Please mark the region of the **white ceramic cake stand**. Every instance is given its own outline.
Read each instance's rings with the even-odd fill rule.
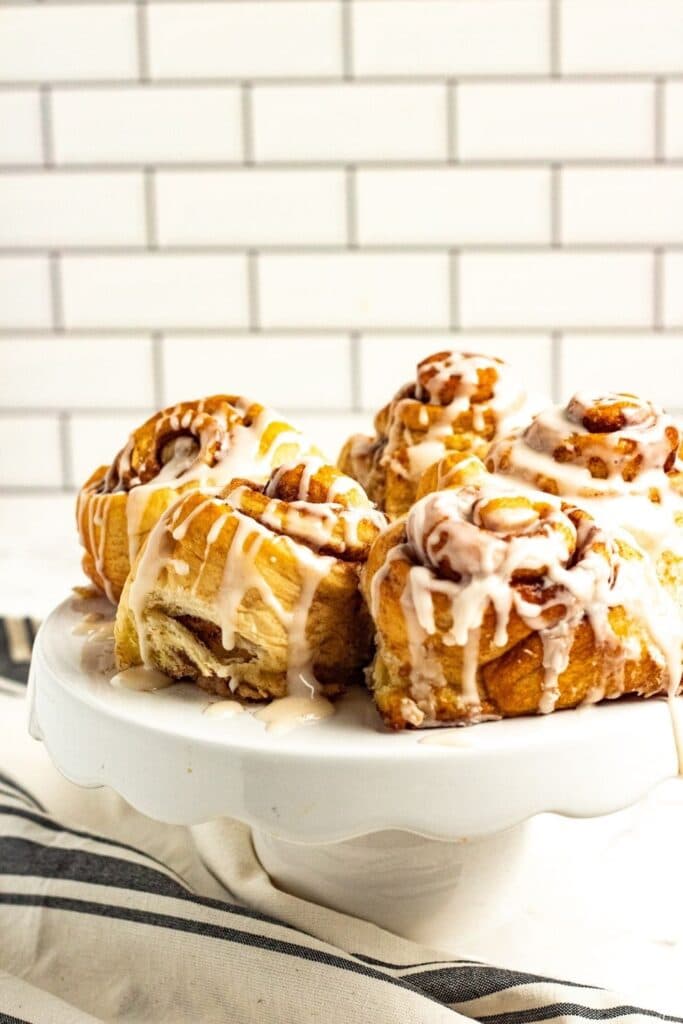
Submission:
[[[269,874],[284,889],[371,920],[404,935],[465,955],[500,956],[511,933],[524,946],[524,922],[532,921],[527,940],[543,947],[549,924],[556,936],[570,925],[557,919],[564,912],[590,926],[584,914],[619,915],[618,892],[604,909],[604,882],[596,868],[615,839],[612,824],[598,832],[587,823],[549,815],[529,820],[545,811],[575,819],[605,815],[636,803],[657,784],[677,774],[677,756],[666,701],[626,701],[547,716],[490,723],[471,728],[392,734],[384,730],[366,693],[359,691],[343,698],[334,717],[275,736],[250,714],[223,719],[204,714],[211,698],[192,685],[180,684],[152,693],[116,689],[104,676],[83,667],[84,637],[72,634],[82,616],[67,600],[50,615],[39,632],[31,669],[31,733],[45,743],[55,764],[68,779],[87,787],[110,785],[133,806],[157,820],[193,825],[228,816],[250,824],[258,855]],[[661,862],[678,862],[681,853],[670,849]],[[624,829],[623,814],[604,820]],[[604,964],[592,972],[606,985]],[[104,601],[98,609],[112,615]],[[555,963],[545,956],[546,970]]]

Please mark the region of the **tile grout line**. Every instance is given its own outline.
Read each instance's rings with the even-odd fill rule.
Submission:
[[[151,398],[149,403],[143,406],[132,406],[128,407],[114,406],[101,406],[71,407],[67,410],[69,415],[79,417],[83,419],[93,419],[123,416],[134,416],[147,417],[154,408]],[[60,413],[67,411],[57,407],[3,406],[0,410],[0,422],[5,418],[39,418],[58,419]],[[348,406],[340,408],[327,406],[293,405],[286,404],[280,407],[280,411],[295,411],[304,415],[347,415],[355,411]],[[167,404],[163,398],[158,407]]]
[[[362,389],[361,366],[360,350],[361,342],[361,334],[357,331],[352,331],[349,336],[350,383],[351,387],[351,412],[362,412]]]
[[[663,331],[663,320],[664,288],[665,284],[664,277],[664,255],[662,247],[653,249],[652,288],[653,328],[657,333]]]
[[[447,119],[446,132],[446,148],[447,146],[446,158],[448,163],[458,163],[458,86],[456,80],[449,80],[446,84],[446,115]]]
[[[346,211],[346,225],[347,247],[355,250],[358,246],[358,220],[357,197],[357,181],[356,168],[352,165],[348,165],[345,169],[345,189]]]
[[[553,78],[559,78],[561,74],[561,34],[562,30],[561,21],[561,17],[560,0],[548,0],[549,4],[549,20],[548,24],[549,32],[549,60],[550,76]]]
[[[240,87],[240,97],[242,140],[242,148],[243,164],[251,167],[254,163],[253,104],[252,84],[249,82],[243,82]]]
[[[562,178],[561,166],[558,164],[553,164],[551,168],[550,183],[550,243],[552,248],[557,248],[561,245],[562,225]]]
[[[144,201],[146,244],[148,250],[158,250],[158,225],[156,195],[156,173],[153,167],[145,167],[143,174]]]
[[[160,409],[165,408],[164,367],[163,336],[161,332],[153,332],[151,336],[151,350],[153,393],[155,408]]]
[[[55,250],[51,250],[48,255],[49,284],[52,327],[53,332],[60,334],[64,332],[64,319],[61,262],[60,254]]]
[[[385,325],[346,323],[330,327],[324,324],[298,326],[274,324],[263,332],[283,339],[294,338],[338,337],[359,330],[364,337],[437,337],[447,335],[451,329],[447,319],[441,324],[419,323],[409,326],[399,323]],[[59,329],[60,338],[80,339],[93,337],[103,339],[132,338],[163,330],[164,338],[176,338],[180,339],[242,337],[249,329],[249,323],[239,325],[199,326],[181,328],[158,324],[139,324],[126,327],[95,325]],[[473,339],[485,335],[494,335],[503,339],[511,339],[529,335],[545,339],[558,329],[554,323],[519,323],[503,326],[494,322],[457,327],[458,333]],[[561,326],[562,332],[584,336],[610,337],[616,334],[632,337],[652,331],[652,317],[647,321],[625,324],[615,320],[608,323],[586,325],[581,323],[564,322]],[[22,326],[0,327],[0,344],[16,340],[44,338],[48,329],[44,326],[28,327]],[[679,339],[683,333],[683,318],[662,324],[661,333]]]
[[[60,485],[3,485],[0,485],[0,494],[3,498],[24,497],[52,498],[63,495],[67,492],[75,492],[75,487],[68,488],[64,484]],[[31,0],[31,2],[37,2],[37,0]]]
[[[449,330],[460,330],[460,254],[459,250],[450,250],[448,256],[448,276],[449,298]]]
[[[68,412],[64,410],[59,413],[58,420],[59,444],[61,462],[62,484],[62,490],[67,491],[73,489],[75,485],[74,481],[73,464],[70,439],[70,416]]]
[[[654,85],[654,138],[653,142],[654,156],[654,162],[659,163],[665,159],[665,118],[666,90],[664,78],[656,78]]]
[[[649,254],[660,242],[654,237],[649,242],[569,242],[561,246],[566,253],[576,255]],[[541,255],[551,253],[553,247],[548,241],[538,242],[515,242],[455,243],[459,252],[486,254],[497,256],[515,254],[530,254]],[[244,255],[255,248],[253,243],[238,245],[200,243],[196,244],[167,244],[157,250],[160,257],[188,256],[213,256]],[[375,256],[390,255],[446,255],[454,247],[436,243],[363,243],[363,252]],[[297,246],[289,242],[280,244],[258,244],[258,250],[262,253],[292,256],[325,255],[342,255],[349,249],[346,241],[325,244],[303,243]],[[145,251],[144,243],[120,245],[64,245],[59,250],[62,256],[84,256],[107,257],[136,256]],[[53,247],[46,245],[0,246],[0,258],[48,255]],[[667,251],[679,253],[683,252],[683,241],[667,244]]]
[[[251,248],[247,253],[247,290],[248,312],[248,327],[250,332],[257,333],[261,331],[260,322],[260,296],[259,281],[258,252]]]
[[[563,336],[561,331],[552,331],[551,336],[551,395],[553,402],[558,403],[562,400],[562,356]]]
[[[466,73],[458,74],[458,81],[464,84],[493,84],[504,85],[527,84],[546,84],[550,77],[559,77],[568,82],[600,84],[651,83],[658,72],[654,70],[637,72],[627,71],[588,72],[584,71],[561,73],[554,76],[546,70],[535,72]],[[352,74],[352,81],[367,85],[431,87],[445,82],[453,76],[447,72],[418,74],[411,72],[376,74],[366,73]],[[285,88],[305,85],[318,86],[336,86],[346,81],[340,72],[328,74],[280,75],[255,74],[248,79],[251,83]],[[186,87],[195,90],[209,87],[240,86],[246,79],[238,75],[193,75],[189,77],[176,74],[154,77],[154,84],[162,88]],[[61,78],[54,84],[59,88],[71,89],[86,86],[94,90],[111,88],[117,86],[123,89],[137,87],[140,83],[140,77],[120,78],[107,76],[100,78]],[[0,81],[0,91],[33,88],[43,85],[41,78],[6,78]],[[665,74],[668,81],[683,82],[683,70],[673,70]],[[131,0],[96,0],[102,4],[108,3],[126,5]],[[84,0],[68,0],[80,6]],[[184,2],[188,0],[166,0],[167,3]],[[282,2],[282,0],[263,0],[263,2]],[[3,6],[7,6],[10,0],[3,0]]]
[[[556,158],[468,158],[464,160],[458,157],[463,167],[472,170],[500,169],[519,170],[548,169],[558,162]],[[359,169],[423,171],[448,168],[448,159],[423,158],[419,156],[412,159],[355,159],[353,165]],[[242,171],[246,162],[241,157],[230,161],[205,159],[172,161],[166,160],[155,161],[154,169],[172,172],[189,172],[220,171],[227,173]],[[59,162],[60,173],[77,174],[86,171],[95,174],[117,172],[142,171],[149,164],[142,160],[117,161],[113,160]],[[651,157],[620,158],[616,157],[588,158],[564,157],[561,166],[572,168],[616,169],[652,168],[658,163]],[[342,158],[335,160],[304,159],[296,160],[265,159],[249,161],[259,168],[275,171],[293,170],[307,172],[344,168],[346,161]],[[31,174],[43,167],[41,161],[26,163],[0,162],[0,173]],[[667,159],[667,166],[683,168],[683,157],[673,156]]]
[[[340,27],[341,33],[341,44],[342,74],[343,80],[348,81],[353,78],[353,28],[352,21],[353,17],[352,4],[352,0],[342,0],[340,11],[341,23]]]
[[[148,8],[146,0],[137,0],[136,5],[136,28],[138,71],[138,80],[142,83],[148,83],[150,78],[149,43],[148,18]]]
[[[41,140],[43,163],[44,168],[52,168],[54,165],[54,141],[52,111],[52,88],[48,85],[42,85],[40,88],[40,118]]]

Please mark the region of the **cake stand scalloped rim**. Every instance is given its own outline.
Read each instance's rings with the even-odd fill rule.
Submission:
[[[279,839],[312,844],[335,842],[389,829],[411,831],[430,838],[453,840],[497,833],[543,811],[581,818],[610,813],[636,802],[661,780],[677,775],[677,758],[668,709],[664,700],[625,701],[537,718],[513,719],[449,732],[456,746],[425,744],[425,732],[390,734],[382,728],[367,695],[360,691],[342,700],[339,712],[330,719],[298,728],[283,736],[273,736],[249,714],[224,721],[202,714],[210,698],[194,686],[184,684],[151,694],[119,690],[80,664],[84,639],[71,633],[80,617],[67,599],[45,621],[36,640],[30,678],[31,734],[43,741],[54,763],[69,780],[86,787],[110,786],[136,808],[155,819],[191,825],[220,817],[233,817]]]

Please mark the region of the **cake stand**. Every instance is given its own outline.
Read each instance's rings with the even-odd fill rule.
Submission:
[[[205,714],[211,698],[191,684],[178,684],[151,693],[115,688],[85,655],[92,642],[77,634],[84,612],[68,599],[45,620],[36,642],[30,676],[30,732],[44,742],[55,764],[69,780],[86,787],[109,785],[141,812],[163,822],[194,825],[230,816],[248,824],[262,864],[280,888],[366,919],[437,948],[499,959],[515,936],[525,956],[536,950],[547,970],[556,963],[548,953],[548,926],[552,926],[555,943],[588,923],[585,914],[609,915],[609,926],[627,914],[618,890],[605,899],[605,878],[599,868],[620,836],[636,827],[634,812],[600,818],[639,802],[654,786],[677,775],[677,757],[669,710],[664,700],[624,701],[546,716],[489,723],[471,728],[392,734],[384,729],[367,694],[359,689],[341,700],[333,717],[277,735],[248,712],[224,719]],[[576,975],[610,985],[603,966],[581,961],[582,948],[575,948]],[[678,860],[678,852],[670,849],[653,871]],[[106,602],[93,601],[92,608],[108,618],[113,614]],[[680,942],[669,930],[660,941]]]

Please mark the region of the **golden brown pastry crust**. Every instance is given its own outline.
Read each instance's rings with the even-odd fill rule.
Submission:
[[[359,677],[371,654],[372,625],[359,588],[360,569],[385,520],[373,507],[358,484],[319,460],[308,459],[276,469],[264,485],[236,479],[217,496],[190,492],[160,519],[133,567],[121,599],[116,622],[116,655],[120,669],[143,663],[176,678],[189,678],[211,692],[262,700],[312,687],[329,696],[341,692],[350,681]]]
[[[490,471],[584,505],[599,522],[610,529],[625,529],[651,558],[660,579],[678,605],[683,619],[683,478],[677,458],[680,439],[673,419],[647,399],[624,393],[609,393],[599,396],[575,394],[564,408],[552,408],[537,414],[523,431],[493,443],[485,462]]]
[[[455,455],[429,470],[422,486],[424,497],[373,544],[361,583],[377,628],[377,653],[369,681],[384,722],[393,729],[475,721],[547,711],[632,693],[647,696],[668,691],[671,670],[680,682],[680,632],[672,602],[651,571],[647,558],[623,538],[610,538],[585,512],[540,492],[509,492],[475,460]],[[671,630],[672,644],[660,650],[640,606],[664,613]],[[439,479],[449,481],[446,491],[435,490]]]
[[[502,360],[475,354],[445,351],[431,355],[418,364],[415,383],[406,384],[375,417],[375,437],[357,435],[346,441],[338,462],[342,470],[360,481],[372,499],[393,519],[407,512],[415,499],[417,483],[424,469],[450,451],[470,453],[483,457],[493,439],[509,431],[525,409],[526,395],[516,383],[510,369]]]
[[[109,467],[100,467],[84,484],[78,496],[77,520],[81,543],[84,548],[83,569],[90,579],[115,603],[119,599],[133,559],[158,519],[185,491],[196,488],[224,486],[233,476],[249,474],[255,479],[264,479],[275,465],[315,450],[303,436],[271,410],[240,396],[217,395],[201,400],[181,403],[157,413],[135,430]]]
[[[658,503],[663,491],[670,487],[680,440],[678,431],[672,419],[650,401],[623,392],[594,396],[576,393],[563,408],[552,408],[538,413],[520,433],[499,440],[492,446],[486,459],[489,471],[513,476],[549,493],[586,498],[642,492]]]

